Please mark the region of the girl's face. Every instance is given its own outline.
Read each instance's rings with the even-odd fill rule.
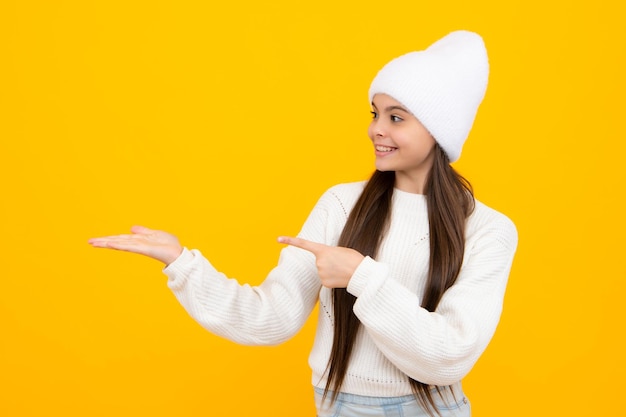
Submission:
[[[401,190],[414,193],[423,193],[426,178],[433,164],[435,140],[422,124],[403,106],[393,98],[385,94],[376,94],[373,99],[372,106],[373,119],[368,130],[368,134],[374,146],[376,159],[375,164],[377,169],[381,171],[396,171],[396,187]]]

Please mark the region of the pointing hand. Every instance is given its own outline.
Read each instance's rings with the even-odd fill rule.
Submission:
[[[354,272],[364,258],[364,256],[357,251],[353,249],[342,247],[336,247],[309,241],[304,239],[291,237],[279,237],[277,241],[309,251],[316,257],[316,264],[319,276],[323,286],[330,288],[346,288]]]

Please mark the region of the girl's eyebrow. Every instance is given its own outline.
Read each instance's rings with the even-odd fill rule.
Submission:
[[[394,106],[389,106],[385,108],[385,111],[390,112],[391,112],[394,110],[399,110],[408,113],[408,110],[401,106],[393,105]]]
[[[399,110],[404,112],[406,113],[410,113],[408,110],[401,106],[396,105],[392,105],[385,108],[386,113],[387,112],[391,112],[395,110]],[[371,103],[373,109],[377,110],[377,108],[374,103]]]

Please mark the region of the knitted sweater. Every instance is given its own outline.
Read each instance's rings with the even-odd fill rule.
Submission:
[[[460,381],[470,370],[490,341],[500,317],[505,289],[517,242],[516,228],[508,218],[478,201],[466,227],[466,245],[462,268],[455,284],[445,292],[435,312],[430,312],[420,307],[429,261],[429,231],[425,196],[394,190],[390,226],[375,260],[368,256],[359,264],[346,289],[357,298],[353,309],[361,324],[342,390],[353,394],[376,396],[398,396],[412,394],[407,375],[426,384],[450,385]],[[217,271],[199,251],[184,249],[180,257],[164,269],[170,287],[179,301],[194,319],[211,332],[241,344],[258,345],[278,344],[298,333],[319,300],[319,313],[315,339],[309,359],[315,386],[324,387],[326,370],[333,337],[332,291],[320,285],[313,254],[299,248],[287,246],[281,252],[278,264],[259,286],[242,285]],[[365,182],[335,185],[322,196],[310,214],[298,236],[305,239],[330,245],[336,245],[349,213],[362,191]]]

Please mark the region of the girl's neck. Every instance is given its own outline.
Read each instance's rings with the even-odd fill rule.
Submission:
[[[400,172],[396,172],[394,188],[408,193],[417,194],[425,194],[425,178],[412,178],[408,176],[404,175],[403,176]]]

